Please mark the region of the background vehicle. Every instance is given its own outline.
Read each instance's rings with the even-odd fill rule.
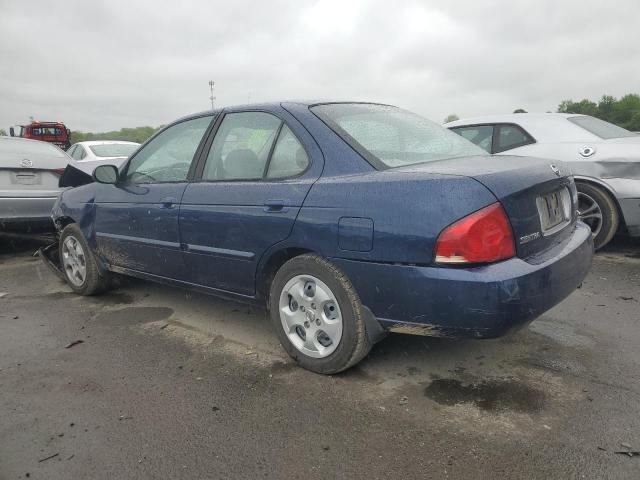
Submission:
[[[122,168],[102,164],[93,173],[96,182],[63,191],[52,213],[60,233],[58,251],[61,273],[75,292],[88,296],[108,288],[112,271],[269,306],[274,327],[285,350],[303,367],[322,373],[335,373],[356,364],[387,331],[440,336],[493,337],[527,323],[566,297],[581,283],[589,268],[593,250],[589,228],[577,221],[575,185],[567,169],[551,168],[548,161],[492,156],[444,128],[404,110],[384,105],[349,103],[322,104],[276,103],[206,112],[181,119],[162,130],[135,153]],[[55,262],[53,245],[43,254]]]
[[[134,152],[135,152],[140,145],[139,143],[123,141],[86,141],[79,142],[71,146],[67,152],[73,159],[79,162],[94,162],[98,161],[105,162],[119,166]]]
[[[0,230],[5,231],[34,232],[53,231],[54,225],[51,219],[51,209],[61,190],[58,186],[59,179],[71,158],[57,147],[49,143],[19,138],[0,137]]]
[[[10,136],[20,137],[52,143],[64,150],[67,150],[71,144],[70,141],[70,131],[62,122],[40,122],[34,121],[31,124],[10,128]]]
[[[525,155],[560,160],[567,163],[573,172],[578,190],[580,218],[591,227],[596,248],[601,248],[611,240],[621,224],[625,226],[631,236],[640,237],[640,137],[635,134],[617,126],[590,116],[570,114],[531,114],[523,113],[464,119],[448,123],[446,126],[491,153],[506,155]]]

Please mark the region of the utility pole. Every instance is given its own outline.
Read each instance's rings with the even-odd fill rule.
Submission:
[[[210,80],[209,83],[211,95],[210,96],[211,104],[211,108],[214,109],[214,103],[216,98],[214,95],[214,90],[215,82],[212,80]]]

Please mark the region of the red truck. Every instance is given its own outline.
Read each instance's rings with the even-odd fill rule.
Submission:
[[[70,139],[70,131],[62,122],[44,122],[34,121],[30,124],[10,128],[10,135],[20,137],[48,142],[56,145],[65,151],[71,146]]]

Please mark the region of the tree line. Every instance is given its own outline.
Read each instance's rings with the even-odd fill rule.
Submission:
[[[97,133],[75,131],[71,131],[70,142],[73,144],[81,141],[102,140],[117,140],[143,143],[162,127],[155,127],[143,126],[145,127],[123,128],[117,131]]]
[[[557,113],[583,114],[592,116],[620,126],[631,131],[640,131],[640,95],[636,94],[627,94],[618,99],[609,95],[603,95],[597,103],[588,99],[584,99],[579,101],[567,100],[563,100],[557,108]],[[444,124],[459,119],[458,115],[454,114],[450,114],[444,120]],[[519,108],[512,113],[527,113],[525,109]]]
[[[593,101],[586,99],[576,102],[569,100],[562,101],[558,107],[558,112],[563,113],[572,113],[590,115],[617,125],[631,131],[640,131],[640,95],[636,94],[627,94],[618,99],[609,95],[604,95],[597,103]]]

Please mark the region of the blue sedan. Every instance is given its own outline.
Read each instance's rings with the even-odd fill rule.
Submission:
[[[59,232],[58,247],[47,251],[75,292],[88,296],[108,289],[117,273],[265,305],[283,347],[302,367],[328,375],[347,369],[365,357],[373,344],[389,331],[447,337],[495,337],[532,320],[568,296],[581,284],[589,269],[594,251],[589,228],[576,219],[577,190],[570,172],[564,165],[538,159],[493,156],[452,132],[407,111],[388,105],[361,103],[320,103],[285,102],[227,108],[191,115],[170,124],[139,148],[123,166],[100,165],[93,173],[94,182],[63,191],[51,214]]]

